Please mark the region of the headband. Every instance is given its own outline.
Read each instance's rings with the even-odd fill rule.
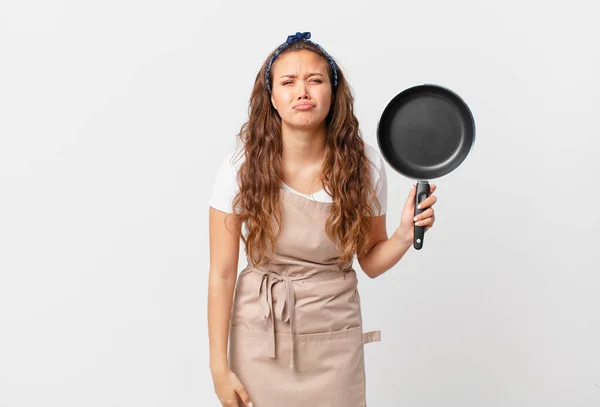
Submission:
[[[282,51],[289,45],[298,41],[310,42],[318,47],[325,55],[332,69],[333,77],[333,87],[337,86],[337,70],[335,64],[333,60],[329,55],[320,45],[310,41],[311,36],[311,32],[306,32],[302,33],[298,32],[296,34],[288,36],[286,42],[281,45],[276,51],[271,58],[267,66],[265,75],[266,80],[266,84],[268,92],[271,93],[271,88],[269,82],[271,67],[273,62]]]

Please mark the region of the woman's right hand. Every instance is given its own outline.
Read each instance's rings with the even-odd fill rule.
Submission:
[[[229,369],[227,369],[220,372],[216,372],[212,374],[216,394],[223,407],[241,407],[237,401],[236,393],[247,407],[253,407],[248,394],[241,383],[236,374]]]

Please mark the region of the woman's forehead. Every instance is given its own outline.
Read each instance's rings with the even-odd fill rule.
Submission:
[[[291,74],[300,74],[306,72],[316,72],[326,74],[327,72],[327,63],[322,57],[315,53],[307,50],[302,50],[300,51],[293,51],[280,55],[273,64],[273,74],[277,73],[278,75]]]

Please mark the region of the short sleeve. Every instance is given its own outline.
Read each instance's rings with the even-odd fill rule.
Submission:
[[[215,178],[209,203],[210,206],[223,212],[230,213],[234,213],[232,206],[233,199],[238,192],[237,172],[237,168],[233,162],[233,153],[229,153],[222,161],[218,170]]]
[[[373,216],[383,216],[387,211],[387,179],[384,161],[378,149],[370,144],[365,142],[365,152],[371,165],[371,181],[376,193],[376,198],[381,208],[379,211],[375,202],[370,202],[370,205],[373,212]]]
[[[376,205],[373,209],[375,216],[381,216],[387,212],[387,179],[385,167],[383,160],[379,154],[378,160],[374,160],[378,163],[374,166],[373,179],[373,185],[375,185],[377,199],[381,207],[381,211],[378,214]]]

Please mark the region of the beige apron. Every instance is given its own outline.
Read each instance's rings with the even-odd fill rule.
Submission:
[[[364,344],[380,340],[380,331],[363,332],[360,299],[357,287],[357,277],[351,261],[341,264],[334,263],[341,254],[325,233],[325,223],[332,204],[315,201],[282,189],[281,194],[282,216],[282,229],[273,253],[264,264],[253,266],[249,261],[238,277],[231,319],[229,353],[230,367],[239,377],[255,407],[366,407],[365,387]]]

